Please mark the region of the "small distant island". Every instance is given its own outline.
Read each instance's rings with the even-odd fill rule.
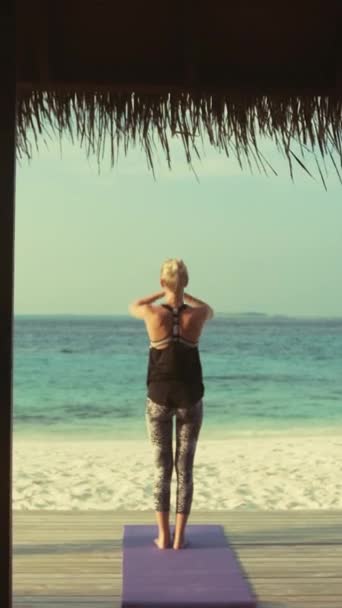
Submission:
[[[245,316],[252,317],[256,317],[254,316],[263,317],[273,316],[266,313],[260,312],[250,311],[246,311],[248,312],[217,312],[215,316],[237,316],[241,317],[242,316],[247,317]]]

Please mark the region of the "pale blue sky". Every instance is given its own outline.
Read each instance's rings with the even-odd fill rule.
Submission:
[[[126,314],[128,302],[159,290],[159,272],[162,261],[169,257],[182,257],[188,266],[190,277],[188,292],[212,304],[216,312],[243,312],[254,311],[272,314],[342,316],[342,290],[341,271],[342,249],[342,188],[333,169],[329,169],[328,193],[324,189],[318,176],[314,182],[297,164],[294,185],[290,179],[287,164],[270,141],[260,147],[268,159],[280,173],[280,177],[260,175],[256,169],[253,176],[248,167],[242,172],[234,158],[229,159],[205,145],[206,157],[195,165],[200,182],[187,167],[180,144],[176,141],[171,147],[174,169],[170,173],[161,153],[156,182],[147,167],[144,152],[131,149],[126,159],[122,153],[117,167],[110,169],[108,155],[104,160],[99,176],[95,158],[87,159],[84,151],[64,140],[60,156],[58,141],[49,143],[49,149],[42,143],[30,164],[24,159],[17,168],[15,263],[15,314]],[[313,161],[309,166],[317,174]]]

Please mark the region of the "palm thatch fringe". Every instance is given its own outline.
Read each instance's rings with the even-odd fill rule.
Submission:
[[[115,162],[121,145],[126,155],[129,145],[139,143],[146,152],[148,167],[154,172],[153,159],[157,137],[165,154],[169,168],[172,168],[169,141],[170,135],[180,137],[184,147],[187,162],[192,166],[192,155],[200,156],[198,144],[205,134],[213,146],[227,155],[234,154],[242,170],[246,160],[251,170],[253,162],[260,171],[277,173],[258,148],[257,141],[260,136],[270,137],[288,160],[291,179],[294,180],[293,167],[294,160],[313,177],[305,165],[304,160],[306,154],[313,154],[324,186],[327,190],[322,168],[317,157],[322,161],[327,176],[325,160],[330,159],[341,183],[342,151],[341,126],[342,122],[342,101],[340,97],[311,95],[305,96],[294,95],[216,94],[204,95],[186,92],[147,93],[104,90],[90,91],[64,88],[51,90],[17,90],[17,157],[32,156],[31,132],[37,148],[39,136],[69,133],[73,142],[75,138],[86,147],[87,155],[96,154],[99,165],[105,151],[105,139],[109,134],[112,167]],[[300,146],[301,158],[291,148],[294,143]],[[335,161],[336,152],[339,160]]]

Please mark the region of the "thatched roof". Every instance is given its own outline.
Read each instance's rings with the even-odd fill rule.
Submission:
[[[188,163],[199,150],[198,143],[204,133],[215,147],[236,155],[241,165],[254,163],[260,170],[272,171],[270,163],[262,156],[257,144],[259,135],[272,137],[288,159],[291,176],[294,162],[304,168],[307,155],[315,151],[318,172],[324,182],[323,167],[326,160],[334,167],[341,181],[342,153],[342,71],[341,44],[342,4],[332,0],[303,0],[279,5],[270,0],[230,3],[212,0],[210,5],[202,0],[164,3],[154,0],[119,4],[108,0],[47,3],[40,0],[17,0],[17,25],[18,39],[17,62],[17,155],[30,155],[38,134],[51,128],[61,135],[67,131],[101,159],[106,135],[109,135],[112,162],[115,162],[118,146],[128,147],[131,143],[140,144],[145,149],[149,167],[153,168],[154,147],[158,138],[170,165],[169,137],[182,137]],[[301,155],[296,152],[295,141],[300,145]]]

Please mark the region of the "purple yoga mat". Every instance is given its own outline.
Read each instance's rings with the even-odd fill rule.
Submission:
[[[185,533],[189,546],[182,550],[160,549],[155,546],[153,540],[158,534],[157,525],[124,525],[123,548],[123,561],[122,608],[216,608],[257,608],[256,596],[252,594],[248,580],[244,577],[242,569],[232,549],[227,542],[222,525],[197,525],[187,524]],[[174,527],[170,526],[173,534]]]

